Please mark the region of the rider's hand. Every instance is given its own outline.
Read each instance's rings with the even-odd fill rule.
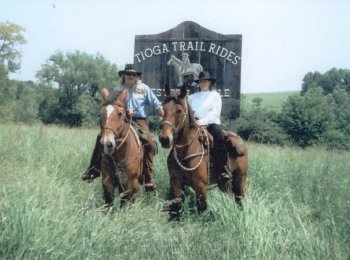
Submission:
[[[162,106],[160,106],[157,110],[159,116],[163,117],[164,115],[164,111]]]
[[[129,110],[128,108],[126,112],[129,119],[130,118],[133,116],[133,110],[129,108]]]
[[[202,126],[203,124],[199,121],[201,120],[196,120],[195,123],[197,126]]]

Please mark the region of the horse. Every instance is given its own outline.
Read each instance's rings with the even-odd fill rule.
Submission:
[[[110,102],[109,92],[106,88],[102,88],[101,95],[104,103],[100,109],[100,120],[101,136],[100,143],[102,147],[102,159],[101,164],[102,180],[105,202],[108,206],[112,204],[114,197],[114,190],[117,186],[121,197],[121,207],[127,202],[132,199],[134,194],[138,191],[140,182],[142,179],[143,147],[135,130],[131,124],[131,120],[125,105],[125,101],[128,94],[126,89],[114,100]]]
[[[173,55],[172,54],[168,62],[167,63],[168,66],[173,66],[175,69],[177,73],[179,82],[178,85],[178,86],[182,86],[184,83],[184,76],[187,75],[193,75],[194,80],[198,80],[199,76],[199,73],[204,70],[203,69],[201,65],[196,63],[189,63],[189,67],[184,66],[183,62],[177,58]]]
[[[220,177],[220,173],[215,171],[215,166],[210,160],[211,154],[209,140],[212,139],[210,134],[203,128],[196,125],[192,110],[187,100],[187,88],[186,85],[181,88],[180,94],[170,93],[169,85],[165,87],[166,97],[163,103],[164,115],[164,119],[159,136],[159,140],[163,148],[172,148],[167,159],[167,164],[170,177],[171,205],[168,207],[170,219],[179,219],[181,215],[182,193],[185,186],[189,186],[195,191],[197,199],[197,210],[199,214],[203,213],[207,207],[207,185],[212,184],[217,184],[220,189],[230,195],[234,194],[236,202],[242,206],[242,199],[246,189],[246,181],[248,173],[248,157],[246,148],[243,142],[239,136],[230,132],[225,132],[225,138],[227,142],[228,159],[226,166],[229,170],[231,174],[231,179],[225,183]]]

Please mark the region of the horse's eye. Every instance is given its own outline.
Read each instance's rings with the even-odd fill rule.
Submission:
[[[177,109],[176,112],[178,114],[182,113],[182,109]]]
[[[120,117],[124,114],[122,112],[118,112],[118,116]]]

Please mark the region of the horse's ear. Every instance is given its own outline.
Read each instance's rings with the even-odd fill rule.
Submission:
[[[170,88],[168,84],[166,84],[165,87],[165,92],[166,96],[170,96],[171,92]]]
[[[187,93],[187,84],[185,84],[181,87],[180,92],[179,98],[184,99],[182,98],[186,97]]]
[[[128,92],[126,88],[125,90],[123,90],[121,94],[117,97],[117,100],[123,104],[127,103],[126,102],[126,99],[128,95]]]
[[[100,92],[101,95],[103,100],[105,101],[103,102],[107,102],[109,97],[109,92],[107,88],[102,88],[102,90]]]

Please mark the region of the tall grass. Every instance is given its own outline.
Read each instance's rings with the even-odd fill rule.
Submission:
[[[81,181],[80,177],[88,165],[97,130],[71,129],[53,127],[0,125],[0,175],[1,179],[0,194],[0,258],[9,259],[203,259],[350,259],[350,203],[349,186],[350,154],[313,148],[306,150],[249,144],[249,172],[248,187],[243,210],[236,206],[232,199],[214,189],[209,190],[209,208],[203,216],[197,216],[193,207],[193,192],[186,190],[187,201],[184,206],[184,216],[181,222],[168,222],[167,213],[163,211],[168,195],[168,175],[165,162],[168,150],[160,149],[154,167],[158,190],[154,195],[139,191],[135,202],[119,210],[117,195],[114,209],[106,212],[100,210],[103,203],[101,180],[88,184]]]

